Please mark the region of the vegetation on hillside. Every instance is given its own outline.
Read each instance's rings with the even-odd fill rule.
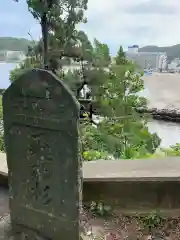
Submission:
[[[32,45],[32,42],[28,40],[23,38],[7,37],[0,37],[0,52],[1,50],[18,51],[22,51],[26,53],[28,50],[28,46]]]

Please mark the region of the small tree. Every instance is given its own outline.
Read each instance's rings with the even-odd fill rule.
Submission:
[[[160,144],[160,140],[156,134],[149,134],[145,116],[141,116],[136,112],[136,108],[143,105],[146,106],[146,101],[143,97],[138,97],[137,93],[143,89],[143,82],[140,77],[135,71],[136,70],[133,64],[128,62],[121,53],[122,53],[122,48],[119,49],[116,59],[116,63],[111,66],[108,72],[104,73],[104,81],[99,85],[96,97],[96,101],[99,108],[99,114],[103,119],[96,127],[85,125],[83,140],[84,142],[84,148],[85,152],[91,150],[105,152],[112,155],[116,158],[138,158],[147,156],[148,154],[152,154]]]
[[[122,47],[123,46],[120,46],[119,50],[118,50],[116,58],[115,58],[117,66],[118,65],[125,65],[127,62],[126,55]]]
[[[43,51],[41,51],[41,55],[43,55],[44,67],[48,65],[50,70],[56,71],[59,67],[61,58],[66,55],[70,56],[71,55],[79,55],[73,48],[76,41],[77,32],[75,28],[77,24],[87,21],[84,17],[84,12],[87,8],[87,0],[78,0],[74,1],[68,0],[63,1],[57,0],[47,0],[43,1],[39,0],[26,0],[29,10],[32,14],[35,19],[40,23],[42,31],[42,41]]]

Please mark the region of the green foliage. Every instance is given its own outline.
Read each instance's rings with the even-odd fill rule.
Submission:
[[[37,0],[27,0],[29,10],[32,14],[40,23],[43,31],[44,27],[43,16],[46,15],[47,21],[47,32],[49,37],[48,46],[48,58],[50,69],[55,69],[57,74],[67,83],[74,92],[76,96],[79,96],[77,91],[86,83],[90,87],[92,99],[97,102],[99,114],[103,119],[94,125],[90,122],[87,124],[82,124],[81,129],[83,145],[84,159],[89,161],[101,158],[107,159],[109,155],[119,159],[128,159],[145,157],[155,152],[156,148],[159,146],[160,140],[156,134],[150,134],[148,130],[145,116],[137,114],[135,110],[138,106],[146,107],[146,99],[138,96],[137,93],[143,89],[143,82],[139,74],[136,73],[136,66],[127,61],[125,54],[121,46],[115,59],[115,63],[111,65],[111,58],[107,44],[102,43],[95,39],[93,46],[89,41],[87,36],[84,32],[75,30],[75,26],[79,23],[84,21],[84,12],[87,8],[87,0],[80,1],[76,1],[76,4],[69,0],[62,2],[58,0],[48,1],[44,4]],[[28,57],[19,67],[12,71],[10,77],[11,81],[16,80],[18,76],[28,69],[34,67],[40,67],[45,53],[42,42],[45,44],[44,34],[43,39],[28,49]],[[64,74],[62,70],[62,57],[64,53],[67,56],[74,56],[74,60],[81,62],[82,69]],[[82,60],[87,62],[82,64]]]
[[[4,95],[3,94],[5,91],[5,89],[0,89],[0,95]]]
[[[0,122],[3,118],[3,114],[2,103],[2,96],[0,94]]]
[[[42,32],[42,39],[37,43],[36,43],[28,49],[28,57],[32,59],[32,62],[37,61],[42,67],[42,63],[54,72],[62,68],[62,65],[64,61],[63,57],[80,57],[83,53],[88,59],[90,54],[86,51],[86,55],[84,46],[79,49],[76,44],[80,41],[85,43],[86,49],[89,48],[89,53],[92,47],[86,36],[82,31],[78,31],[75,29],[77,24],[87,21],[84,17],[84,12],[87,8],[87,0],[79,0],[75,1],[67,0],[63,1],[57,0],[48,0],[44,2],[39,0],[26,0],[28,7],[30,12],[36,20],[40,23]],[[19,68],[27,68],[27,66],[22,66]],[[16,79],[13,75],[12,80]]]
[[[96,202],[92,201],[90,205],[90,210],[92,214],[93,212],[93,215],[104,217],[105,216],[110,215],[112,210],[110,206],[103,204],[105,203],[100,202]]]
[[[108,153],[109,152],[100,151],[96,151],[90,150],[88,151],[84,151],[83,154],[83,159],[86,161],[98,160],[101,159],[105,160],[109,158]]]
[[[40,67],[40,62],[36,59],[32,57],[33,58],[28,58],[23,61],[19,64],[19,66],[14,69],[10,71],[10,75],[9,79],[12,83],[13,82],[18,79],[18,78],[28,70],[33,68]]]
[[[180,143],[176,143],[176,144],[171,146],[168,148],[161,148],[161,150],[164,154],[166,156],[171,157],[175,156],[173,157],[178,156],[180,156]]]
[[[74,47],[77,42],[78,33],[75,28],[77,24],[87,21],[84,17],[84,12],[87,8],[87,0],[79,0],[75,1],[67,0],[63,1],[57,0],[49,0],[45,2],[34,0],[27,0],[28,7],[34,18],[38,20],[41,25],[42,32],[43,48],[43,59],[45,59],[50,69],[54,69],[57,70],[60,66],[60,61],[62,57],[66,55],[70,56],[71,55],[81,55],[76,51],[76,49],[74,53]]]
[[[80,54],[83,58],[83,60],[92,61],[93,49],[92,45],[88,38],[88,36],[84,33],[86,32],[81,31],[77,32],[77,34],[76,38],[78,42],[79,40],[80,46],[79,45]]]
[[[100,42],[96,39],[94,39],[94,43],[93,56],[93,65],[97,67],[108,67],[111,62],[111,59],[108,45]]]
[[[10,71],[10,77],[9,78],[11,82],[13,82],[19,78],[26,70],[27,69],[23,69],[16,67],[16,68]]]
[[[26,39],[22,38],[6,37],[0,37],[0,50],[18,51],[22,51],[26,53],[27,53],[28,50],[28,46],[33,44],[32,43],[32,42]]]
[[[107,45],[95,40],[92,55],[87,57],[89,58],[88,63],[91,65],[86,65],[84,69],[84,73],[92,94],[93,99],[95,99],[99,106],[99,115],[103,117],[102,121],[94,126],[91,123],[82,125],[83,156],[86,161],[101,159],[108,159],[109,154],[115,158],[128,159],[146,157],[155,152],[160,143],[160,140],[156,134],[150,134],[147,127],[146,119],[135,112],[135,108],[141,106],[146,106],[146,99],[137,96],[137,92],[143,89],[143,82],[138,74],[135,73],[136,68],[133,64],[128,62],[124,57],[122,48],[121,47],[116,58],[116,64],[109,65],[110,61],[109,50]],[[28,58],[17,68],[12,71],[10,76],[10,80],[13,81],[27,69],[40,65],[40,57],[32,53],[32,57]],[[64,80],[71,88],[75,93],[79,83],[79,86],[82,81],[79,69],[72,72],[70,71],[64,76]],[[81,40],[85,39],[83,54],[87,54],[86,48],[86,44],[90,50],[92,47],[87,40],[86,35],[81,32]],[[103,68],[108,66],[108,72]],[[94,64],[92,69],[91,64]]]
[[[5,152],[5,148],[4,139],[3,127],[1,125],[0,128],[0,151]],[[2,101],[2,96],[0,96],[0,124],[2,124],[3,116]]]
[[[0,134],[0,150],[1,152],[5,152],[5,147],[4,140],[4,136],[1,132]]]
[[[143,89],[143,82],[140,77],[140,75],[135,73],[135,66],[126,60],[122,54],[122,49],[121,47],[116,58],[116,63],[109,66],[107,73],[104,69],[103,76],[103,81],[99,82],[99,85],[96,85],[96,91],[95,98],[98,106],[99,114],[103,118],[95,127],[86,125],[83,130],[82,138],[84,146],[84,151],[94,150],[93,151],[105,152],[114,157],[120,159],[132,159],[145,157],[155,152],[160,143],[160,140],[156,134],[152,134],[148,131],[147,122],[145,116],[141,116],[136,112],[136,108],[143,105],[146,106],[146,99],[139,97],[136,93]],[[101,50],[95,52],[102,57]]]
[[[78,36],[77,38],[80,42],[81,43],[80,47],[77,48],[81,54],[83,61],[84,59],[83,64],[81,61],[81,68],[77,70],[77,69],[68,71],[63,78],[64,80],[70,87],[75,94],[77,97],[77,95],[76,91],[83,85],[84,81],[87,83],[91,91],[91,95],[93,98],[96,96],[97,90],[97,86],[99,86],[99,84],[103,82],[107,74],[104,70],[103,68],[108,66],[110,63],[111,59],[109,55],[109,49],[107,45],[102,43],[101,43],[95,39],[94,41],[94,45],[92,47],[92,45],[88,39],[87,35],[84,32],[80,31]],[[79,61],[78,59],[75,60]]]
[[[76,92],[78,85],[82,84],[81,83],[81,78],[79,72],[79,70],[73,70],[75,71],[68,70],[66,74],[64,75],[63,79],[64,81],[70,88],[74,93],[76,97]]]
[[[117,66],[118,65],[125,65],[127,62],[126,55],[124,51],[123,50],[122,46],[120,46],[119,50],[118,50],[116,58],[115,58]]]
[[[145,216],[140,216],[139,219],[141,223],[142,223],[144,227],[148,227],[149,229],[150,230],[154,228],[156,228],[163,224],[163,223],[165,219],[161,214],[156,211],[152,212],[149,215]]]

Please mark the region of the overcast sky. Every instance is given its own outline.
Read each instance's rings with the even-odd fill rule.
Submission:
[[[91,40],[95,37],[99,40],[108,44],[113,54],[121,43],[125,48],[129,45],[138,44],[141,46],[149,44],[163,46],[176,44],[180,43],[180,32],[179,28],[180,18],[180,7],[179,0],[133,0],[89,0],[87,15],[88,19],[88,23],[80,27],[88,34],[88,35]],[[12,36],[28,38],[28,32],[30,31],[34,39],[40,38],[40,30],[39,26],[28,11],[27,7],[26,0],[20,0],[20,3],[13,3],[13,0],[1,0],[0,15],[0,36]]]

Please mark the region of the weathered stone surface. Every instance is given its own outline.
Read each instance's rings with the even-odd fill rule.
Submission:
[[[49,240],[48,238],[42,237],[36,232],[28,229],[23,228],[24,232],[22,232],[22,228],[21,227],[19,232],[17,228],[17,232],[13,230],[12,229],[11,219],[9,214],[7,215],[6,215],[1,218],[0,219],[0,239],[7,240]]]
[[[6,216],[0,218],[0,239],[6,240],[11,239],[13,239],[11,226],[10,219],[10,215],[6,215]]]
[[[9,172],[10,206],[11,218],[13,230],[22,225],[27,228],[37,231],[43,236],[53,239],[68,239],[79,240],[79,208],[81,197],[81,168],[81,164],[79,156],[78,130],[79,112],[79,107],[77,102],[71,93],[63,84],[59,79],[46,70],[34,69],[24,74],[5,91],[3,98],[3,108],[4,122],[5,142],[7,154],[7,161]],[[37,240],[29,234],[26,239]],[[22,233],[25,231],[21,227]]]

